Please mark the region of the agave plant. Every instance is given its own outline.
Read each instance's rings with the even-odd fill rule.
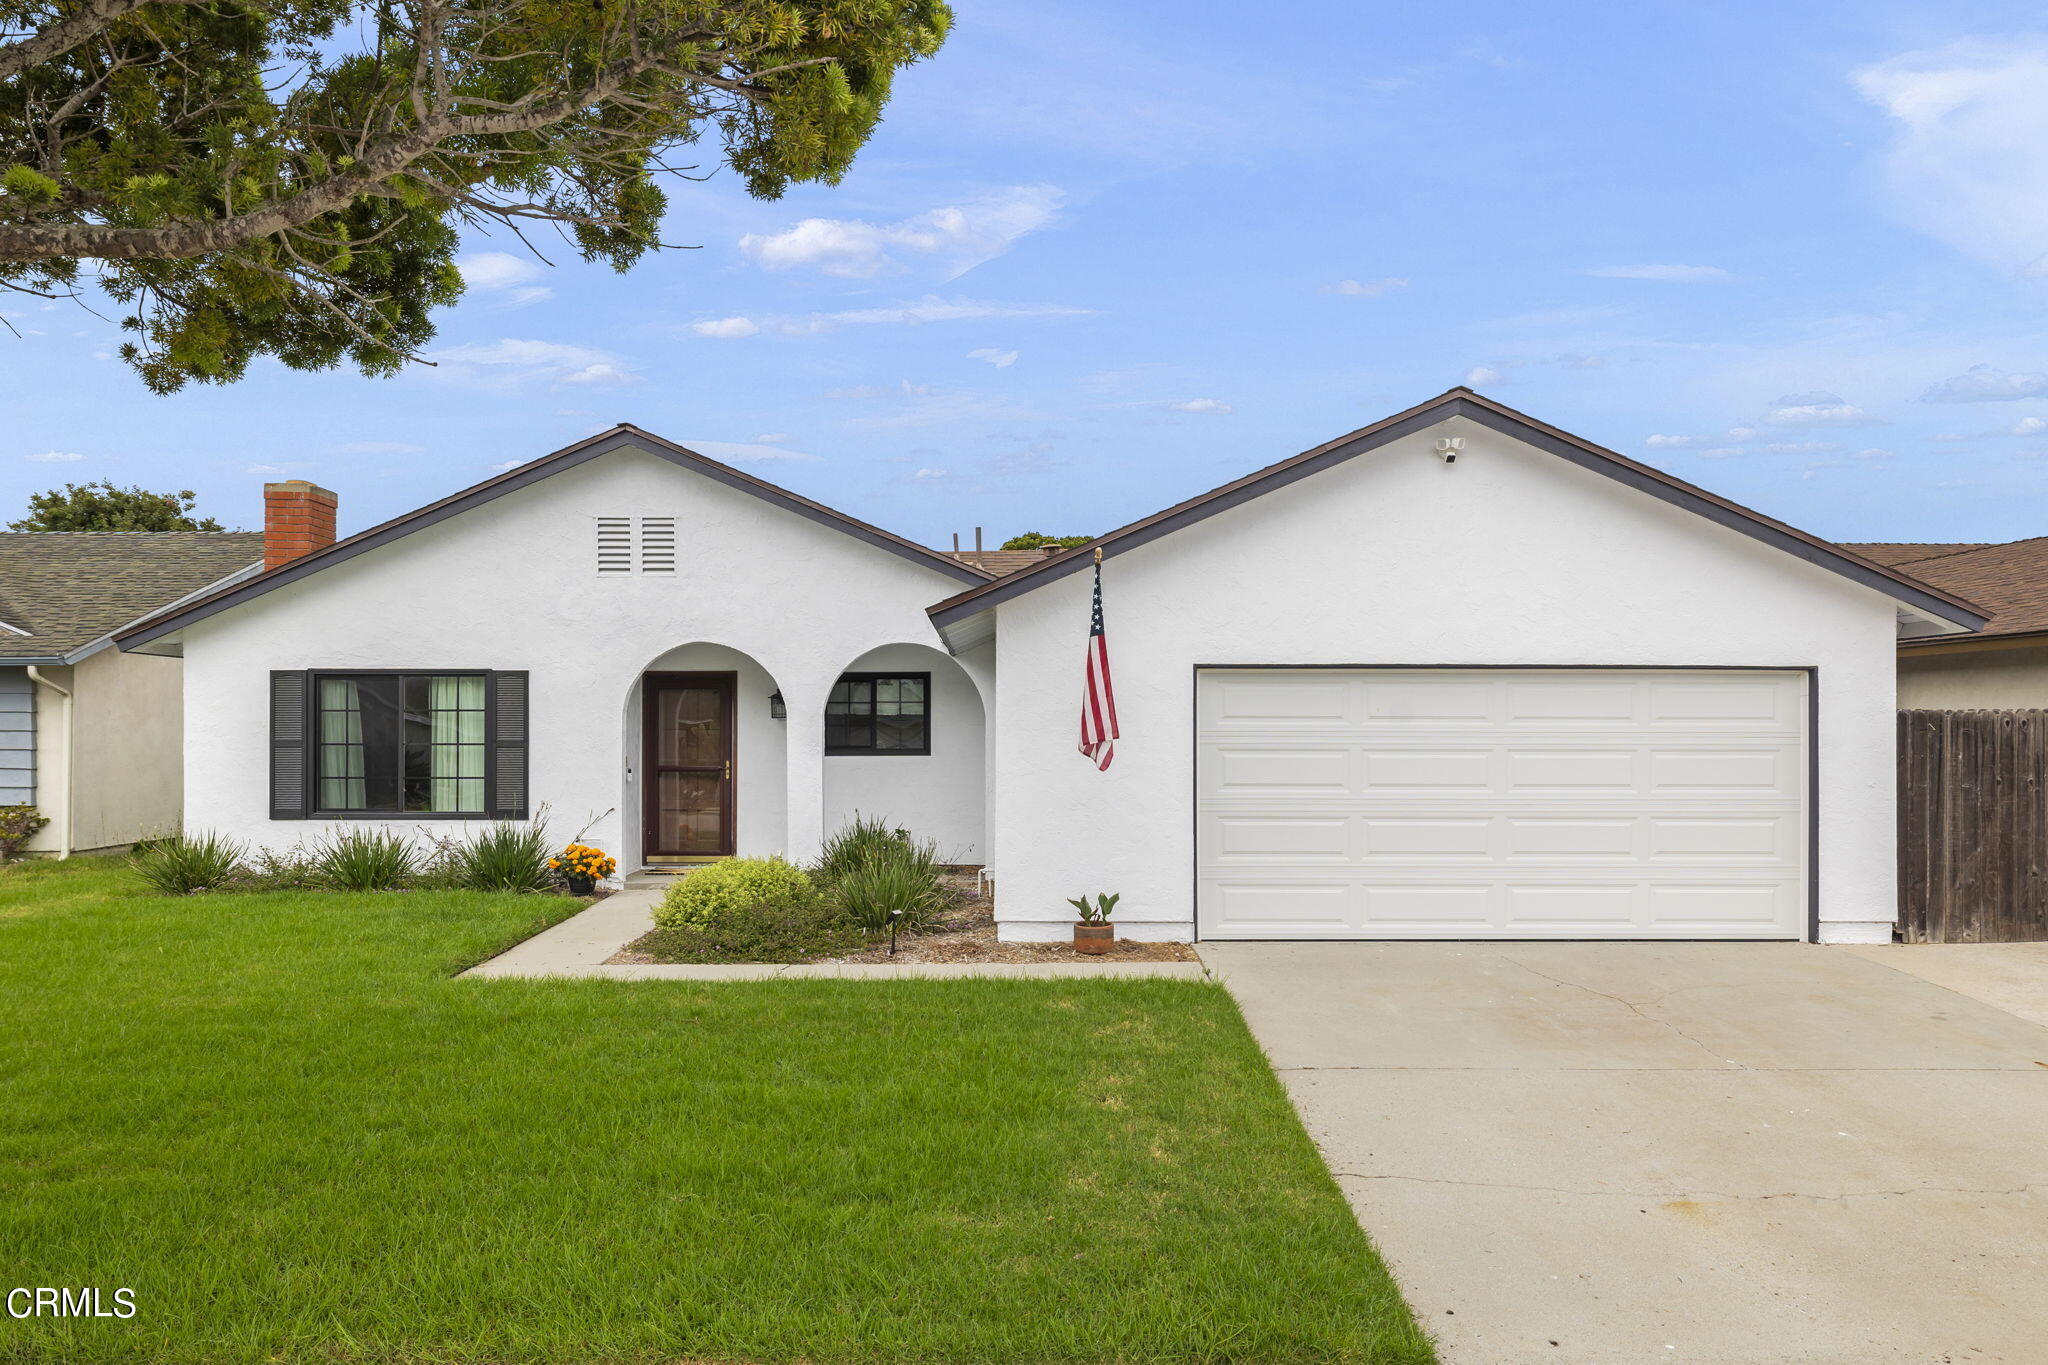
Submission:
[[[154,890],[167,896],[222,889],[239,877],[246,846],[222,834],[200,832],[155,839],[138,846],[130,862],[137,876]]]
[[[1098,895],[1092,904],[1087,898],[1068,898],[1068,903],[1076,907],[1081,924],[1107,924],[1121,893],[1103,893]]]

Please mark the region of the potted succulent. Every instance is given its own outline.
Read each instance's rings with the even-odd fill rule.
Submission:
[[[616,860],[596,848],[578,843],[571,843],[561,853],[550,859],[549,866],[563,881],[572,895],[582,896],[591,894],[597,881],[610,877],[616,869]]]
[[[1098,895],[1092,904],[1087,898],[1069,898],[1069,903],[1077,908],[1079,919],[1074,927],[1073,946],[1077,953],[1089,955],[1105,955],[1114,941],[1114,926],[1109,923],[1109,917],[1121,893],[1104,893]]]

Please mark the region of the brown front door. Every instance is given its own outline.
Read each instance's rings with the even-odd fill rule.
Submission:
[[[734,852],[735,673],[650,673],[645,676],[644,852],[650,857],[727,856]]]

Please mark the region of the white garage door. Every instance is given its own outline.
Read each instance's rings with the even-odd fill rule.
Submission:
[[[1197,681],[1197,894],[1199,935],[1210,939],[1425,938],[1804,938],[1806,917],[1806,677],[1799,673],[1746,671],[1229,669],[1203,671]]]

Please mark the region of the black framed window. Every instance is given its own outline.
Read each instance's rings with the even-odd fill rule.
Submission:
[[[490,727],[486,673],[442,673],[314,674],[312,678],[313,806],[315,813],[485,816],[487,809],[486,777]]]
[[[930,754],[930,675],[926,673],[850,673],[842,675],[830,692],[826,709],[826,751],[827,755]]]

